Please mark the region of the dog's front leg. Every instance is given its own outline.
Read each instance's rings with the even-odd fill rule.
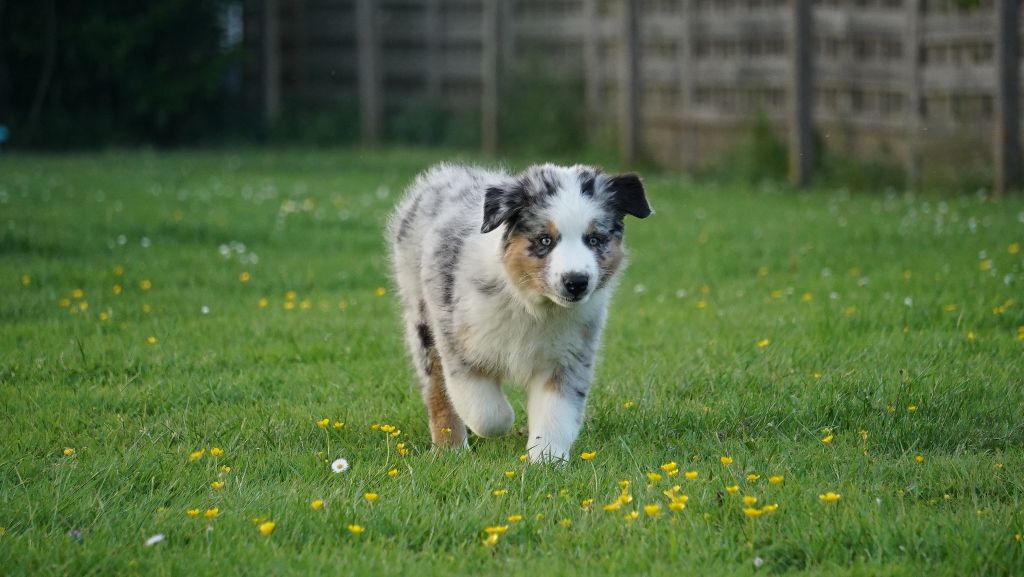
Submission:
[[[564,462],[568,461],[572,444],[576,439],[581,428],[586,400],[590,385],[589,371],[572,372],[559,369],[535,379],[528,385],[528,418],[529,437],[527,446],[530,462]]]
[[[515,413],[501,389],[501,383],[492,377],[480,374],[468,369],[448,371],[446,366],[446,382],[448,394],[454,409],[467,427],[480,437],[495,437],[503,435],[509,431],[514,423]]]

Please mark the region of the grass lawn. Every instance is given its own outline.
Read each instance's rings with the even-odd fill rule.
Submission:
[[[445,156],[434,151],[338,151],[148,153],[0,157],[0,527],[0,575],[183,575],[676,574],[1024,575],[1024,259],[1024,201],[886,193],[796,192],[696,183],[669,175],[646,178],[655,216],[626,223],[632,261],[617,293],[583,432],[567,467],[525,466],[523,393],[513,388],[518,433],[497,440],[473,440],[471,453],[431,453],[426,419],[405,353],[382,240],[383,220],[413,174]],[[484,528],[504,525],[508,531],[486,546]],[[689,497],[684,509],[673,511],[665,491]],[[352,468],[335,475],[329,463],[341,456]],[[373,424],[391,424],[402,432],[394,437]],[[157,533],[167,538],[149,548],[143,542]],[[673,461],[678,475],[660,470]]]

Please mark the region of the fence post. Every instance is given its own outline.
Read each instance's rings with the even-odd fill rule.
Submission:
[[[583,0],[583,60],[584,91],[585,109],[585,125],[588,131],[587,138],[590,144],[597,142],[597,120],[600,114],[601,68],[599,53],[599,43],[602,36],[599,36],[600,24],[598,13],[597,0]]]
[[[440,20],[440,0],[426,0],[426,5],[424,9],[427,49],[427,64],[425,72],[427,79],[427,98],[431,105],[440,105],[441,97],[441,76],[440,72],[441,62],[441,46],[442,40],[441,36],[443,31]]]
[[[379,144],[381,132],[381,85],[377,7],[377,0],[357,0],[356,7],[357,40],[358,54],[358,77],[362,141],[366,144]]]
[[[789,180],[794,186],[803,187],[809,184],[814,161],[813,154],[813,115],[812,4],[811,0],[790,0],[790,61],[791,65],[789,83],[790,100],[789,121]]]
[[[906,32],[904,48],[907,69],[906,104],[906,113],[905,120],[907,144],[906,171],[907,187],[913,189],[919,186],[921,177],[920,132],[922,128],[922,108],[921,65],[920,53],[921,47],[921,0],[906,0]]]
[[[262,27],[262,64],[263,76],[262,80],[263,104],[263,118],[266,128],[270,128],[279,116],[281,99],[280,92],[280,61],[279,38],[279,12],[277,0],[263,0]]]
[[[1010,190],[1019,190],[1022,183],[1019,101],[1020,97],[1020,80],[1019,65],[1020,51],[1019,0],[997,0],[995,17],[997,31],[995,55],[997,77],[996,81],[995,126],[995,193],[998,197]]]
[[[680,41],[680,64],[681,68],[678,88],[680,96],[679,117],[683,134],[681,138],[683,148],[681,157],[686,168],[691,168],[697,165],[699,161],[698,148],[698,132],[693,109],[695,105],[694,89],[696,76],[696,56],[695,58],[698,3],[694,0],[683,0],[681,5],[682,11],[682,27]]]
[[[637,0],[622,0],[620,22],[620,58],[619,85],[620,159],[625,168],[633,166],[637,160],[640,138],[640,123],[639,102],[640,84]]]
[[[502,0],[484,0],[482,18],[481,74],[482,78],[481,104],[482,126],[482,141],[484,150],[490,154],[496,153],[499,146],[500,122],[499,114],[500,72],[500,47],[502,43],[501,34],[501,8]]]

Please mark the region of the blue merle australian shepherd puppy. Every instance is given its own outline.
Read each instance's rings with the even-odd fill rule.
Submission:
[[[562,167],[548,164],[530,167],[519,175],[445,163],[420,174],[396,209],[389,226],[392,263],[403,306],[406,337],[427,409],[433,443],[439,446],[466,447],[468,428],[481,438],[506,434],[514,424],[514,412],[502,390],[503,381],[513,381],[527,386],[528,452],[531,462],[566,460],[579,432],[612,291],[625,260],[624,216],[647,217],[652,213],[642,183],[635,174],[609,175],[589,166]]]

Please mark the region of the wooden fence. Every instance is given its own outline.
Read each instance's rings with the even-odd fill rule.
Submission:
[[[791,180],[800,185],[811,179],[815,134],[832,150],[861,159],[902,159],[910,183],[917,183],[923,167],[991,165],[997,191],[1021,186],[1019,0],[979,0],[971,9],[954,0],[250,0],[245,9],[245,47],[251,56],[246,75],[268,122],[286,110],[325,108],[343,101],[358,103],[364,141],[378,142],[391,113],[424,101],[455,111],[470,111],[482,120],[481,142],[488,151],[500,149],[503,83],[528,64],[533,74],[581,83],[590,134],[615,134],[624,165],[644,153],[667,165],[685,168],[712,163],[737,144],[754,116],[765,115],[788,137]]]

